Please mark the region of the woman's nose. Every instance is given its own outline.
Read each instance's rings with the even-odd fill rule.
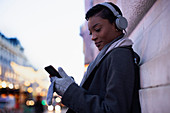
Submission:
[[[94,34],[93,33],[91,38],[93,41],[97,39],[97,36]]]

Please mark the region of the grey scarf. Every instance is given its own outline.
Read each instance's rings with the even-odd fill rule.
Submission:
[[[124,38],[123,35],[120,36],[115,39],[119,39],[118,40],[114,40],[105,46],[104,47],[99,53],[96,58],[89,66],[86,73],[85,73],[80,85],[81,86],[83,85],[86,80],[89,76],[90,74],[97,65],[98,65],[105,55],[106,55],[113,49],[118,47],[129,46],[133,44],[133,42],[128,38]]]

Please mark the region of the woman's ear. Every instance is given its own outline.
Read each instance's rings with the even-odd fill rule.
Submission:
[[[117,28],[116,24],[115,23],[115,22],[112,23],[114,31],[121,34],[123,31]]]
[[[115,31],[119,31],[117,27],[116,26],[115,21],[114,23],[113,21],[112,26],[114,30]]]

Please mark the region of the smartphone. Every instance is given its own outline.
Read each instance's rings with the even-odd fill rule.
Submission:
[[[51,76],[57,76],[58,78],[62,78],[56,69],[51,65],[48,66],[44,68]]]

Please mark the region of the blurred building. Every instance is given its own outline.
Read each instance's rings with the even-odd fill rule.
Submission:
[[[170,0],[85,0],[85,12],[94,5],[98,3],[110,1],[118,5],[122,11],[124,16],[128,19],[127,37],[133,40],[134,44],[133,49],[141,56],[140,67],[141,88],[140,93],[140,101],[142,109],[142,113],[169,113],[170,109],[170,101],[169,103],[170,95],[170,69],[169,71],[170,61],[169,59],[170,53],[169,49],[170,45],[170,33],[169,35],[170,27],[170,22],[169,24],[170,16],[170,12],[169,14],[170,9],[169,4],[170,6]],[[96,56],[99,53],[90,38],[86,20],[81,27],[81,34],[82,38],[83,36],[84,44],[85,65],[89,64]]]
[[[20,90],[19,75],[16,73],[14,71],[11,66],[11,62],[15,62],[22,65],[28,65],[27,60],[23,53],[24,49],[21,45],[18,39],[16,38],[7,38],[4,34],[0,33],[0,108],[1,110],[6,108],[10,109],[15,108],[15,104],[19,99]]]
[[[9,38],[4,35],[5,34],[0,33],[0,110],[6,108],[10,110],[15,108],[17,109],[20,107],[16,107],[20,104],[25,101],[26,98],[31,97],[32,99],[32,93],[29,93],[27,90],[26,92],[27,86],[23,84],[26,80],[18,73],[14,70],[13,65],[17,65],[25,67],[33,67],[29,62],[24,54],[24,49],[17,38]],[[29,94],[28,96],[24,94]]]
[[[16,38],[7,38],[4,34],[0,33],[0,78],[1,82],[6,82],[6,86],[7,85],[11,84],[11,89],[16,88],[17,87],[18,89],[19,83],[19,76],[18,74],[14,72],[13,68],[11,66],[11,62],[15,62],[17,64],[24,66],[31,66],[26,57],[24,54],[24,49],[21,45],[18,39]],[[2,84],[0,85],[1,89],[3,87]],[[13,85],[13,88],[12,87]]]

